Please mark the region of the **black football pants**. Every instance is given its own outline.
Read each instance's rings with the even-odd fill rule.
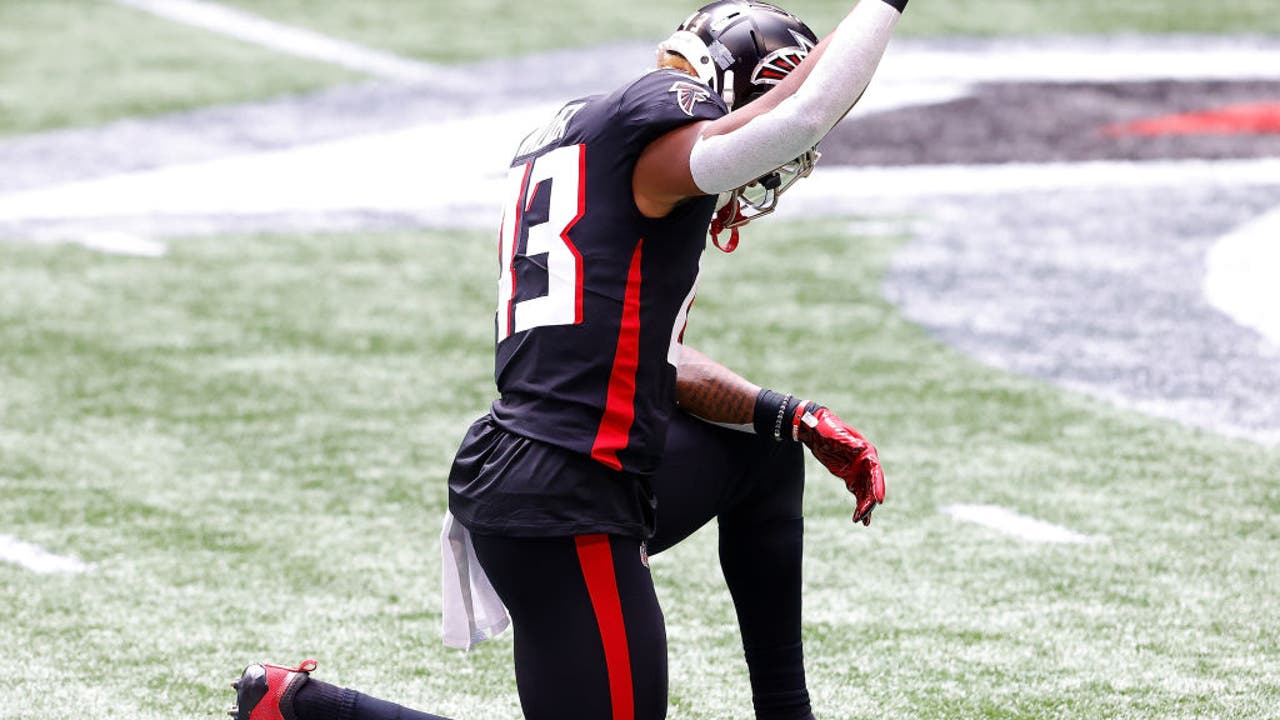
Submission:
[[[601,535],[533,539],[472,535],[478,558],[513,619],[517,681],[523,713],[528,720],[659,720],[667,715],[667,654],[665,626],[640,539]],[[749,671],[757,720],[804,720],[812,717],[805,681],[801,642],[801,587],[803,456],[800,446],[717,427],[678,413],[671,423],[663,463],[652,484],[658,501],[656,534],[648,543],[648,553],[657,554],[684,539],[713,518],[718,519],[720,561],[735,607]],[[432,716],[312,680],[298,692],[298,720],[430,720]],[[678,579],[679,567],[664,569]]]
[[[667,654],[665,626],[639,539],[600,535],[537,539],[472,535],[478,558],[511,614],[515,636],[515,666],[522,707],[527,720],[658,720],[667,714]],[[658,501],[656,534],[648,543],[648,553],[656,554],[676,544],[714,518],[718,518],[721,565],[734,601],[751,678],[757,715],[761,720],[800,720],[811,717],[802,661],[800,611],[802,528],[803,457],[800,447],[713,426],[680,413],[672,422],[663,463],[652,484]],[[679,568],[665,569],[678,579]]]

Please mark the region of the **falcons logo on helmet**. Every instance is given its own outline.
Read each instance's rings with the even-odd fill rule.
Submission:
[[[682,111],[687,115],[692,116],[696,104],[710,99],[710,92],[706,87],[685,81],[676,81],[668,91],[675,94],[677,102]]]
[[[753,84],[776,85],[798,66],[815,46],[813,42],[803,35],[791,30],[790,34],[797,41],[798,45],[781,48],[770,53],[760,60],[752,74],[751,80]]]

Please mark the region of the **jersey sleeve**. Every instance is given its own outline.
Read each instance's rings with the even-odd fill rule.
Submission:
[[[626,131],[632,141],[642,148],[671,130],[694,122],[716,120],[729,112],[721,97],[695,78],[683,72],[672,70],[656,70],[641,77],[621,92],[615,119]]]

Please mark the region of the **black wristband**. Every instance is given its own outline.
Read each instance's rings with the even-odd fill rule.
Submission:
[[[901,13],[903,13],[908,2],[908,0],[884,0],[887,4],[896,9]]]
[[[789,394],[784,394],[763,388],[756,397],[753,419],[753,426],[756,434],[780,442],[785,441],[794,442],[791,429],[795,414],[802,401]]]

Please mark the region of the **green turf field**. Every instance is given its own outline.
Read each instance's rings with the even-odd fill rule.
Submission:
[[[181,26],[104,0],[3,0],[0,4],[0,137],[228,102],[252,100],[367,79],[333,66],[276,55],[251,45]],[[690,11],[688,3],[671,0],[637,3],[620,12],[618,4],[584,0],[558,0],[553,4],[505,0],[466,2],[375,0],[324,3],[313,0],[234,0],[235,5],[273,19],[408,56],[438,62],[456,62],[630,39],[659,40]],[[1273,0],[1223,0],[1211,4],[1192,0],[1136,0],[1122,4],[1105,0],[967,0],[942,3],[916,0],[901,27],[901,35],[1100,34],[1135,32],[1280,33],[1280,17]],[[843,0],[798,0],[787,4],[822,33],[830,29],[851,5]]]
[[[331,84],[359,80],[359,76],[336,68],[281,56],[256,47],[218,37],[101,0],[0,0],[0,137],[53,128],[91,125],[111,120],[317,89]]]
[[[408,233],[352,236],[240,237],[175,242],[164,259],[124,258],[67,246],[0,244],[0,531],[87,560],[95,569],[82,575],[40,575],[0,563],[0,675],[10,681],[2,718],[212,717],[232,696],[225,684],[246,661],[321,659],[320,678],[462,718],[515,718],[509,636],[465,656],[440,646],[437,538],[447,464],[466,425],[490,399],[491,238],[486,234]],[[806,625],[812,689],[822,718],[1267,718],[1280,706],[1280,626],[1276,622],[1280,453],[1097,406],[1096,402],[977,366],[934,342],[880,298],[879,281],[896,239],[851,238],[841,222],[753,228],[738,254],[712,257],[687,339],[761,382],[822,398],[878,440],[889,477],[889,500],[870,529],[851,527],[844,488],[812,463],[807,508]],[[745,718],[750,706],[730,606],[716,566],[713,535],[703,533],[653,562],[671,633],[673,718]],[[1099,538],[1087,545],[1037,545],[948,519],[937,508],[950,503],[1002,504]]]
[[[492,397],[493,233],[391,233],[176,239],[165,258],[113,257],[76,246],[0,241],[0,533],[92,563],[82,575],[40,575],[0,562],[0,676],[8,680],[0,720],[219,717],[233,695],[226,684],[249,661],[321,660],[318,678],[467,720],[517,717],[509,635],[466,656],[440,645],[438,532],[447,466],[462,432]],[[1120,411],[1100,402],[980,366],[931,339],[881,298],[881,276],[900,237],[855,238],[843,221],[788,226],[771,220],[752,227],[734,256],[710,253],[687,339],[754,380],[822,399],[868,433],[881,448],[890,494],[871,529],[850,526],[848,496],[815,462],[807,502],[806,630],[811,689],[823,720],[858,718],[1280,718],[1280,483],[1280,452]],[[275,96],[369,79],[204,33],[98,0],[0,0],[0,137]],[[506,2],[233,0],[258,13],[420,59],[454,62],[611,40],[657,38],[686,13],[686,4],[660,0],[629,8],[585,0]],[[671,635],[672,718],[749,718],[746,676],[711,534],[701,534],[652,562]],[[1280,32],[1274,0],[996,1],[914,2],[903,34],[1202,32]],[[1084,545],[1034,545],[945,517],[938,508],[955,502],[1004,505],[1097,538]],[[846,2],[803,0],[792,4],[822,30],[836,20]]]

